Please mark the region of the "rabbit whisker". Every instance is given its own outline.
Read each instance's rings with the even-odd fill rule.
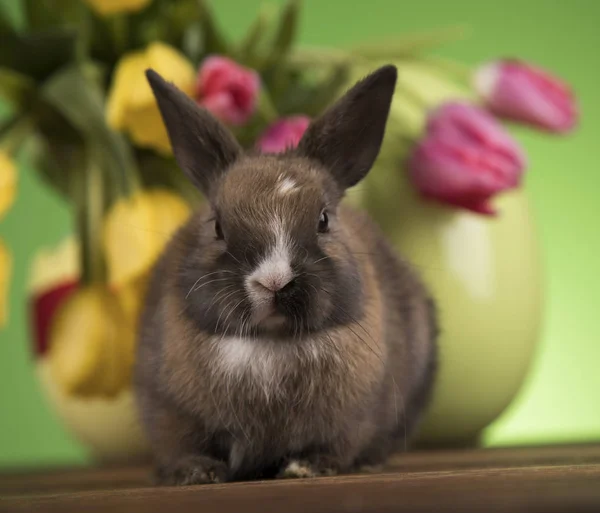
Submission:
[[[197,284],[203,279],[209,276],[219,273],[224,272],[233,274],[233,271],[225,270],[220,270],[209,273],[208,273],[198,278],[193,284],[185,298],[187,299],[189,295],[193,292]]]

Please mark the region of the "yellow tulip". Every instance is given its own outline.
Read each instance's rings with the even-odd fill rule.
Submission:
[[[57,244],[50,247],[45,247],[41,249],[34,255],[29,271],[27,290],[29,296],[34,297],[67,283],[77,282],[80,277],[80,263],[79,258],[80,246],[79,242],[75,236],[69,235],[63,239]]]
[[[131,335],[125,340],[130,344],[123,347],[123,359],[131,369],[134,363],[140,318],[143,306],[149,280],[149,275],[145,275],[137,279],[124,285],[115,291],[117,299],[125,315],[127,327]]]
[[[143,51],[127,54],[118,62],[108,96],[107,113],[108,124],[116,130],[127,132],[138,146],[153,148],[163,154],[171,154],[171,146],[155,99],[145,76],[145,69],[152,68],[191,97],[194,91],[195,71],[188,59],[174,48],[163,43],[154,42]]]
[[[94,11],[103,16],[104,16],[126,12],[134,12],[142,9],[148,5],[152,0],[84,0]]]
[[[0,328],[5,326],[8,318],[8,299],[9,283],[12,265],[12,258],[4,244],[0,240]]]
[[[143,300],[146,292],[149,280],[149,275],[144,275],[132,281],[127,283],[115,291],[118,300],[128,320],[132,325],[136,325],[140,316],[143,304]]]
[[[130,339],[133,335],[130,330],[123,312],[115,296],[102,285],[93,285],[76,291],[61,304],[51,325],[49,347],[49,365],[51,374],[56,382],[67,394],[82,396],[114,396],[129,384],[132,360],[127,355],[133,345]]]
[[[103,241],[108,270],[110,285],[119,289],[128,283],[139,279],[148,274],[165,245],[173,234],[189,217],[191,210],[187,203],[179,196],[167,190],[156,189],[142,191],[119,201],[111,208],[106,217],[104,226]]]
[[[17,184],[17,171],[16,166],[12,159],[5,153],[0,151],[0,220],[7,210],[13,205],[15,197]]]

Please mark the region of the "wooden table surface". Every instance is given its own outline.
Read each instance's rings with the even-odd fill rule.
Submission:
[[[274,511],[289,513],[332,513],[441,512],[446,511],[570,513],[585,512],[600,513],[600,445],[580,445],[576,446],[509,449],[422,451],[396,456],[380,474],[342,476],[312,479],[256,482],[171,488],[154,488],[148,483],[149,470],[145,466],[58,470],[21,473],[0,473],[0,512],[69,512],[152,513],[156,512],[243,513],[263,513]]]

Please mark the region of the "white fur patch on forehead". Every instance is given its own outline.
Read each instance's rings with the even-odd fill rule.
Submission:
[[[285,175],[281,174],[278,179],[276,192],[282,195],[287,195],[294,192],[298,191],[299,187],[297,183],[294,179],[290,177],[286,177]]]

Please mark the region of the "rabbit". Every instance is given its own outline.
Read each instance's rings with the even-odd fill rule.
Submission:
[[[179,167],[207,200],[171,238],[153,269],[140,323],[133,384],[140,421],[152,449],[155,484],[172,486],[260,479],[327,476],[381,467],[393,452],[406,450],[429,402],[437,368],[437,320],[434,300],[413,268],[397,256],[369,215],[342,203],[346,190],[363,180],[379,154],[397,78],[397,68],[387,64],[361,79],[319,117],[312,120],[297,146],[280,153],[263,154],[257,149],[243,150],[228,128],[151,68],[145,74],[155,97]]]

